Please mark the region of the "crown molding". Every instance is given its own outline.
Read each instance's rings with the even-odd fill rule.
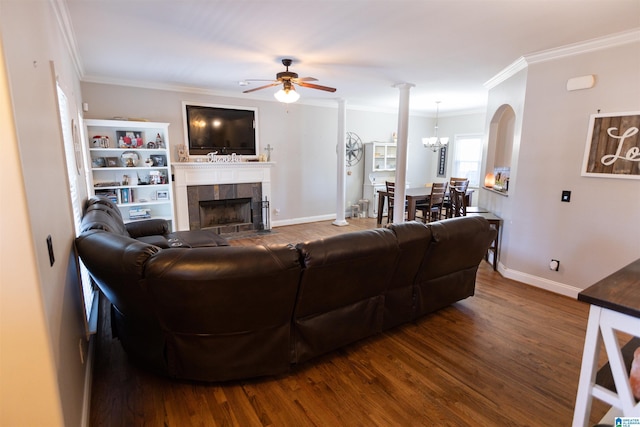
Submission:
[[[626,44],[640,42],[640,28],[613,34],[598,38],[571,44],[522,56],[501,71],[485,83],[484,88],[491,89],[532,64],[559,59],[567,57],[596,51]]]
[[[68,8],[65,0],[48,0],[52,8],[62,34],[62,35],[77,75],[80,80],[84,74],[84,69],[78,50],[75,35],[73,28],[72,22],[70,18]]]
[[[640,27],[633,30],[617,33],[602,37],[572,44],[567,45],[556,48],[533,53],[525,56],[524,57],[528,64],[533,64],[567,57],[596,51],[635,42],[640,42]]]

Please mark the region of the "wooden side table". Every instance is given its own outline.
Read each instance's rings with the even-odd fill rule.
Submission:
[[[489,252],[492,252],[493,256],[493,263],[492,261],[493,270],[496,271],[499,254],[500,230],[503,220],[492,212],[467,212],[467,216],[480,216],[485,218],[497,231],[496,236],[490,247],[488,249],[485,258],[488,261]]]
[[[623,417],[640,417],[640,403],[636,402],[631,390],[626,362],[615,331],[620,331],[635,337],[640,337],[640,258],[630,264],[579,293],[577,299],[591,304],[585,339],[584,349],[572,427],[587,427],[592,401],[594,397],[622,411]],[[603,341],[615,387],[615,392],[596,383],[597,367],[600,348]]]

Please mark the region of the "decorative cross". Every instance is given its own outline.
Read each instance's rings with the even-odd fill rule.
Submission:
[[[275,149],[271,147],[269,143],[264,150],[265,151],[267,152],[267,162],[270,162],[271,160],[271,151],[272,151]]]

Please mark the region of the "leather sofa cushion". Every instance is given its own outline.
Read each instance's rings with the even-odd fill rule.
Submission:
[[[165,332],[167,346],[166,355],[169,374],[180,378],[221,381],[246,377],[284,373],[290,368],[291,320],[297,292],[301,269],[297,252],[288,244],[275,246],[194,248],[186,250],[164,250],[150,259],[145,270],[150,298],[147,303],[153,306]]]
[[[128,232],[119,214],[119,211],[114,211],[98,204],[89,205],[82,219],[81,226],[81,233],[90,230],[101,230],[123,236],[129,236]]]
[[[495,237],[496,230],[491,227],[486,219],[479,217],[458,217],[428,224],[432,233],[432,240],[416,276],[415,287],[415,307],[414,318],[440,309],[474,294],[477,269],[490,243]]]
[[[384,289],[389,285],[396,266],[399,250],[394,233],[387,229],[377,229],[360,231],[299,244],[297,246],[302,258],[304,266],[294,316],[294,350],[291,362],[298,363],[374,334],[381,331],[384,306]]]
[[[392,224],[388,227],[396,235],[400,252],[398,263],[390,285],[385,294],[385,307],[383,325],[385,330],[411,320],[414,310],[415,303],[414,286],[418,270],[431,243],[431,227],[421,222],[413,221]]]

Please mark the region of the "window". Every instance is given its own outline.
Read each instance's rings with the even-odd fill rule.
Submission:
[[[72,205],[74,223],[76,236],[79,235],[82,215],[82,205],[87,196],[87,189],[85,157],[82,141],[80,121],[78,115],[73,113],[67,97],[58,83],[57,87],[59,110],[67,167],[68,182]],[[97,303],[94,307],[97,294],[93,286],[87,269],[78,257],[79,279],[84,303],[87,337],[95,331],[95,324],[97,313]]]
[[[464,177],[469,179],[469,187],[479,187],[480,181],[480,170],[482,158],[482,135],[456,135],[454,139],[453,150],[453,168],[451,176],[456,177]]]

